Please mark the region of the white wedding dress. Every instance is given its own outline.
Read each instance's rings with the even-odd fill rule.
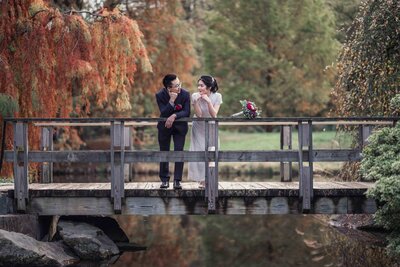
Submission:
[[[193,121],[192,125],[191,134],[191,138],[189,151],[205,151],[205,121]],[[205,180],[205,166],[204,162],[188,162],[188,179],[199,182]],[[208,108],[207,102],[201,98],[199,104],[202,114],[203,117],[211,117]],[[209,97],[213,106],[222,104],[222,95],[219,93],[212,93]],[[210,123],[209,132],[209,147],[215,147],[214,140],[214,132],[215,128],[211,121]],[[197,92],[192,94],[191,101],[193,107],[194,100],[199,98],[200,94]],[[196,115],[193,116],[196,117]]]

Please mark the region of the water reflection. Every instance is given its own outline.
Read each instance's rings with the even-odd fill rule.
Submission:
[[[119,223],[129,237],[130,241],[147,247],[146,251],[125,253],[111,266],[167,266],[186,266],[190,267],[205,266],[290,266],[322,266],[327,267],[336,266],[351,267],[400,266],[395,259],[387,257],[382,247],[372,246],[373,242],[351,237],[349,233],[342,234],[328,225],[328,216],[313,216],[275,215],[257,216],[253,215],[239,216],[214,216],[115,216]],[[80,174],[63,174],[54,176],[54,182],[110,182],[108,170],[104,167],[104,172],[90,172],[84,175]],[[255,175],[238,175],[234,172],[230,174],[226,173],[220,176],[220,181],[279,181],[280,177],[277,172],[263,173],[258,171]],[[133,181],[159,181],[157,173],[136,175]],[[329,176],[315,175],[315,181],[329,180]]]
[[[243,182],[274,181],[280,181],[280,167],[279,163],[249,163],[243,164],[233,163],[221,163],[219,167],[219,177],[220,181],[239,181]],[[54,182],[58,182],[62,183],[67,182],[71,183],[90,182],[110,182],[110,166],[107,164],[92,164],[84,165],[75,163],[73,164],[55,164]],[[134,166],[132,170],[132,182],[159,182],[158,171],[158,164],[150,163],[141,163]],[[314,163],[314,179],[317,181],[328,181],[334,179],[338,170],[340,170],[342,163],[329,163],[328,165],[321,163]],[[298,181],[298,166],[293,164],[293,180]],[[185,165],[183,177],[183,182],[187,181],[187,166]],[[170,170],[173,174],[173,164],[170,164]]]
[[[324,216],[304,216],[282,215],[254,216],[152,216],[148,217],[130,216],[118,216],[117,219],[132,241],[147,246],[147,251],[124,253],[113,266],[258,266],[353,266],[397,266],[396,262],[385,256],[383,248],[373,247],[368,244],[349,239],[326,224],[328,217]]]

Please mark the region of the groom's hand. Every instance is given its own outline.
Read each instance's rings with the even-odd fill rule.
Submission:
[[[172,114],[172,115],[168,117],[165,123],[165,127],[167,128],[171,128],[173,123],[174,122],[176,118],[176,114]]]
[[[178,92],[175,90],[170,90],[168,91],[170,98],[169,102],[174,103],[178,95]]]

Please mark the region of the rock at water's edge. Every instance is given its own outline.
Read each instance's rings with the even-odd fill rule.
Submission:
[[[107,259],[111,257],[120,253],[118,248],[114,242],[100,229],[94,226],[90,225],[86,223],[66,221],[60,220],[58,224],[58,231],[60,236],[63,240],[81,259],[94,260],[100,260]]]
[[[18,233],[0,230],[0,266],[68,266],[80,262],[77,258],[73,256],[63,244],[59,242],[53,242],[51,243],[38,241],[28,236]]]

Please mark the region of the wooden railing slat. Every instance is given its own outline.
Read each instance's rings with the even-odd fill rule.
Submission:
[[[59,163],[64,162],[91,162],[98,163],[102,162],[106,163],[111,161],[110,150],[100,150],[82,151],[30,151],[28,157],[29,162],[55,162]],[[265,151],[224,151],[218,150],[218,156],[219,162],[278,162],[285,161],[298,162],[298,150],[290,150],[283,151],[279,150]],[[193,162],[200,161],[204,162],[206,155],[204,151],[125,151],[125,163],[144,162]],[[334,162],[357,161],[361,160],[361,151],[358,149],[314,149],[313,152],[314,157],[313,162]],[[11,151],[5,151],[4,160],[8,162],[13,162],[13,157],[14,153]],[[215,154],[212,150],[207,157],[211,160],[215,161]],[[303,159],[308,162],[308,152],[303,152]],[[119,160],[119,150],[115,150],[114,155]],[[18,155],[18,160],[23,161],[22,155]]]

